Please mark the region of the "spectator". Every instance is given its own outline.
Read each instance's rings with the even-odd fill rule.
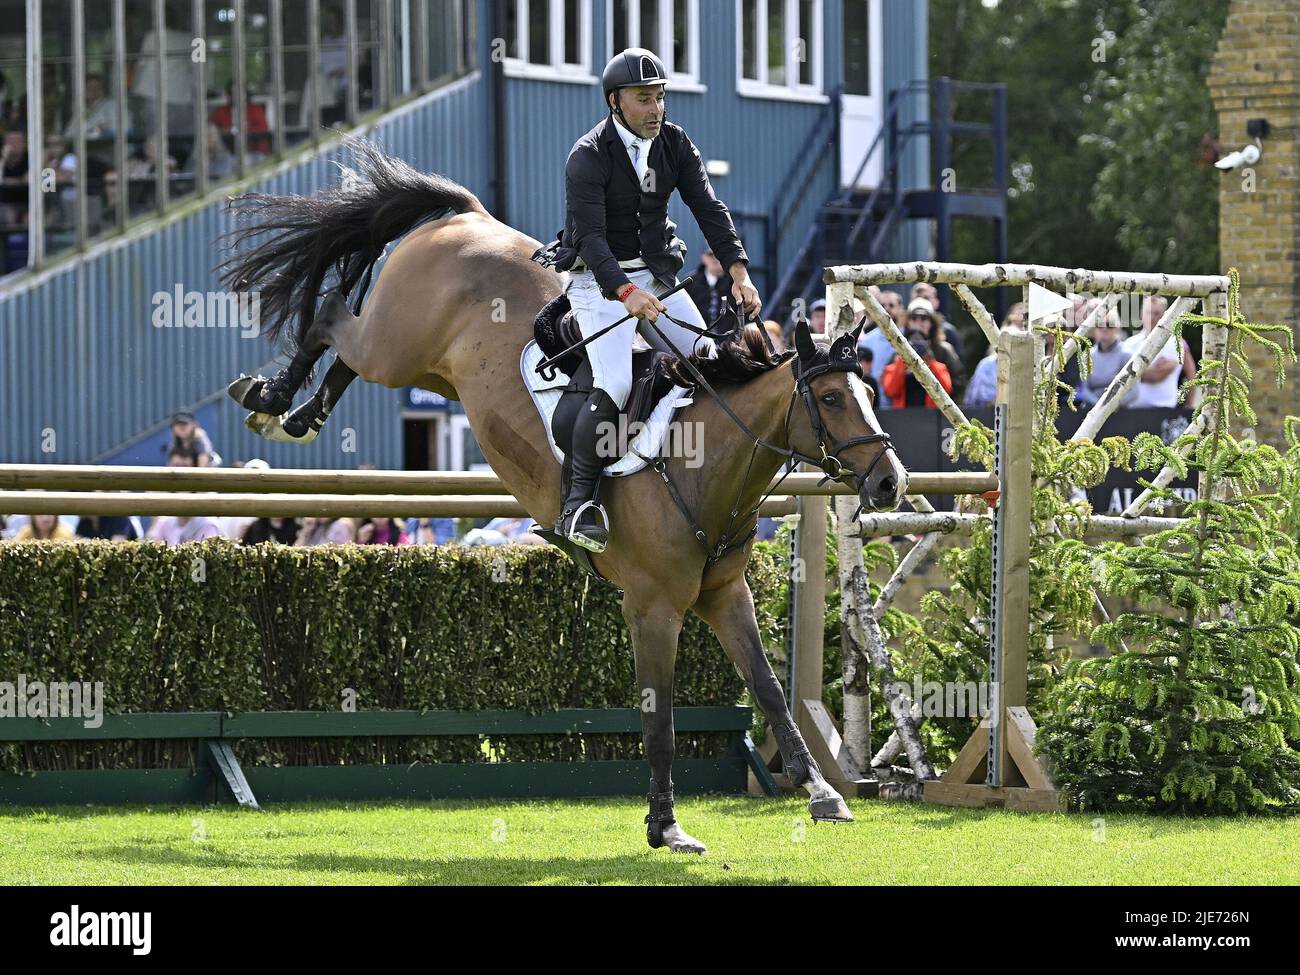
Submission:
[[[1192,382],[1195,378],[1197,371],[1197,366],[1186,338],[1180,337],[1182,352],[1182,367],[1179,381],[1180,385]],[[1187,407],[1193,408],[1199,403],[1201,391],[1200,387],[1189,386],[1184,402]]]
[[[951,382],[949,392],[961,392],[965,385],[964,367],[956,350],[944,338],[931,301],[925,298],[914,298],[908,307],[908,329],[925,329],[933,355],[946,366]]]
[[[102,227],[110,227],[116,224],[118,209],[120,205],[120,180],[116,169],[109,169],[104,174],[101,181],[103,206],[100,219]]]
[[[253,520],[248,526],[240,539],[242,544],[249,545],[268,543],[291,545],[297,540],[299,533],[299,526],[296,519],[276,517],[262,517]]]
[[[245,119],[247,131],[246,145],[249,152],[264,156],[270,155],[272,148],[272,143],[267,115],[264,107],[253,100],[246,87],[244,96],[245,100]],[[235,134],[235,108],[234,85],[231,81],[226,87],[227,104],[219,107],[212,112],[209,118],[210,123],[217,126],[222,134]]]
[[[965,406],[973,409],[995,405],[997,389],[997,358],[996,347],[990,347],[985,357],[981,359],[973,373],[963,401]],[[1011,307],[1003,324],[1003,328],[1023,328],[1026,305],[1021,301]]]
[[[214,520],[205,516],[162,516],[155,520],[147,534],[148,540],[159,541],[172,546],[221,536],[220,528]]]
[[[945,317],[939,309],[940,305],[937,289],[927,282],[918,282],[912,286],[911,296],[913,300],[919,297],[925,298],[931,305],[935,322],[939,327],[935,334],[942,337],[955,351],[959,360],[964,356],[964,345],[959,331]]]
[[[10,515],[5,518],[0,518],[0,539],[9,540],[15,540],[22,529],[30,524],[32,517],[27,515]],[[63,515],[58,517],[61,525],[74,535],[80,516],[70,515]]]
[[[142,123],[147,133],[153,135],[158,132],[162,111],[166,111],[168,137],[193,136],[195,97],[191,56],[191,34],[177,29],[164,29],[160,45],[158,31],[152,28],[143,37],[139,51],[140,57],[135,61],[130,93],[138,100],[142,108]],[[170,0],[164,23],[178,24],[189,17],[183,10],[189,4]],[[166,105],[161,111],[158,103],[159,57],[160,46],[163,54],[163,68],[166,78]]]
[[[860,344],[857,348],[858,363],[862,371],[863,382],[871,389],[873,406],[879,404],[881,400],[879,384],[872,374],[874,354],[872,348]]]
[[[75,177],[77,161],[75,154],[69,150],[69,146],[64,137],[58,133],[51,133],[46,136],[44,147],[43,168],[48,169],[53,169],[55,173],[56,183],[72,181]]]
[[[151,136],[144,141],[139,154],[128,158],[127,165],[128,180],[150,180],[155,176],[160,159],[159,144],[156,136]],[[177,162],[171,155],[165,155],[166,170],[169,175],[177,170]]]
[[[1065,363],[1059,373],[1055,372],[1055,361],[1052,366],[1054,374],[1061,385],[1056,386],[1058,406],[1063,409],[1074,399],[1076,390],[1080,382],[1080,372],[1077,353]],[[1044,360],[1053,360],[1055,354],[1056,332],[1049,331],[1044,334]]]
[[[871,376],[879,386],[884,370],[895,357],[895,350],[882,330],[869,320],[869,327],[859,340],[859,349],[868,348],[873,352]],[[895,291],[881,289],[873,285],[867,289],[877,300],[893,320],[901,332],[906,333],[907,319],[901,298]],[[891,409],[891,404],[887,396],[878,401],[878,409]]]
[[[347,63],[347,43],[342,12],[336,5],[322,6],[320,13],[321,37],[318,75],[316,81],[316,90],[321,110],[321,125],[330,126],[346,118]]]
[[[1152,407],[1171,408],[1177,405],[1178,384],[1180,371],[1183,365],[1181,351],[1171,336],[1156,354],[1146,369],[1136,387],[1136,396],[1132,405],[1136,407]],[[1163,296],[1151,296],[1145,301],[1142,312],[1143,330],[1129,337],[1123,344],[1126,351],[1132,356],[1141,348],[1150,333],[1166,310],[1167,302]]]
[[[21,527],[14,536],[14,541],[75,541],[75,536],[68,526],[59,520],[59,516],[50,514],[38,514],[32,516],[29,522]]]
[[[295,544],[302,546],[312,546],[326,544],[346,544],[356,541],[356,526],[354,520],[347,518],[326,519],[320,518],[304,518]]]
[[[208,150],[208,157],[209,177],[213,180],[221,180],[234,176],[237,171],[236,155],[229,150],[219,128],[216,124],[209,122],[206,127],[206,138]]]
[[[686,290],[704,319],[705,323],[710,325],[717,320],[730,296],[732,284],[731,278],[722,267],[711,249],[705,249],[701,256],[701,262]]]
[[[4,132],[3,143],[0,147],[0,208],[3,212],[3,223],[11,227],[18,227],[27,224],[28,188],[28,154],[25,132],[19,128]]]
[[[109,97],[105,80],[101,74],[89,73],[85,77],[84,116],[83,128],[86,140],[113,140],[116,129],[116,106],[113,99]],[[64,139],[70,145],[75,144],[77,133],[74,119],[70,119],[63,132]]]
[[[936,404],[912,374],[902,358],[897,358],[885,368],[880,386],[895,408],[917,407],[936,408]],[[912,327],[910,323],[906,338],[913,349],[921,358],[943,388],[951,394],[952,382],[945,364],[936,357],[931,349],[928,330],[921,326]]]
[[[240,542],[249,528],[256,519],[254,516],[228,515],[213,519],[219,526],[224,537],[232,541]],[[248,470],[270,470],[270,465],[264,460],[255,458],[235,466],[241,469]]]
[[[412,544],[445,544],[454,541],[456,536],[455,518],[410,518],[407,522],[406,530]]]
[[[1088,407],[1095,405],[1114,378],[1132,356],[1120,340],[1122,332],[1122,325],[1118,311],[1112,309],[1105,318],[1104,324],[1096,326],[1091,330],[1092,346],[1090,356],[1090,373],[1079,385],[1076,392],[1076,398],[1081,405]],[[1132,406],[1138,391],[1133,387],[1125,396],[1119,405],[1123,408]]]
[[[192,455],[196,461],[193,466],[204,467],[220,466],[222,462],[220,455],[216,453],[208,435],[196,422],[194,417],[190,412],[181,411],[174,415],[171,423],[172,441],[169,447],[169,451],[180,449]]]
[[[356,532],[356,543],[361,544],[405,545],[411,543],[402,523],[392,518],[365,518],[359,522]]]
[[[116,541],[136,541],[144,536],[136,519],[128,516],[81,516],[76,529],[76,537],[83,539],[100,539]]]
[[[809,308],[809,329],[812,335],[824,335],[826,327],[826,308],[824,299],[816,299]]]
[[[506,540],[517,543],[528,544],[545,544],[545,540],[530,531],[532,519],[527,517],[515,518],[504,517],[491,520],[484,530],[498,532],[504,536]]]

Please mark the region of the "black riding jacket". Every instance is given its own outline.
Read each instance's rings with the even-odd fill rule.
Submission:
[[[607,116],[574,144],[565,166],[566,224],[554,248],[555,268],[568,271],[579,256],[594,276],[606,299],[617,300],[616,291],[630,280],[617,262],[641,257],[657,280],[671,287],[684,263],[685,245],[675,234],[676,226],[666,215],[671,191],[677,188],[725,271],[735,261],[749,262],[726,206],[715,196],[699,152],[681,127],[665,120],[657,137],[652,141],[648,161],[651,190],[643,191],[637,181],[635,170],[611,116]]]

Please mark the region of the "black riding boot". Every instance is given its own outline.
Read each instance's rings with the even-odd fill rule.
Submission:
[[[604,390],[597,388],[584,400],[573,428],[572,448],[570,452],[571,474],[568,492],[563,502],[557,532],[576,544],[598,554],[606,548],[609,531],[607,513],[594,499],[603,467],[616,458],[598,456],[597,449],[601,434],[607,430],[604,424],[617,424],[620,409]]]

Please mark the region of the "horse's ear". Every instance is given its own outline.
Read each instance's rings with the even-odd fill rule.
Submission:
[[[811,335],[807,320],[801,317],[796,321],[795,332],[795,346],[799,357],[802,362],[809,362],[815,357],[816,347]]]
[[[862,333],[865,323],[865,317],[849,334],[855,348]]]

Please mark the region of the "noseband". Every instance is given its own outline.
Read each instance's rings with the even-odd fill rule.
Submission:
[[[819,467],[827,479],[838,480],[847,476],[856,493],[860,493],[867,479],[888,451],[895,450],[890,436],[884,432],[856,437],[841,441],[836,440],[825,427],[816,398],[811,389],[811,381],[818,376],[831,371],[857,372],[856,360],[851,368],[826,361],[805,369],[796,356],[793,366],[795,377],[795,389],[786,419],[785,439],[789,443],[789,424],[795,395],[801,398],[821,454],[820,458],[814,458],[792,451],[792,457]],[[858,473],[844,463],[839,456],[843,451],[857,446],[878,443],[883,445],[865,471]],[[831,449],[827,450],[827,441],[831,442]]]

